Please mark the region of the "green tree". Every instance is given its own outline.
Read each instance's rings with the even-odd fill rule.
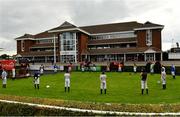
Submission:
[[[1,59],[9,59],[9,55],[5,54],[4,54],[0,56]]]

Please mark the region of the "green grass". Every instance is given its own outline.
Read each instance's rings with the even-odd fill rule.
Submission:
[[[169,74],[167,77],[167,90],[162,90],[162,85],[156,82],[161,79],[159,74],[152,75],[148,74],[148,79],[149,95],[141,95],[140,82],[140,77],[139,73],[135,74],[131,73],[118,73],[114,72],[107,73],[107,94],[100,94],[100,82],[99,78],[100,72],[72,72],[71,77],[71,89],[70,93],[64,93],[64,73],[61,73],[49,75],[45,75],[41,76],[40,81],[40,90],[35,90],[33,86],[33,78],[12,80],[10,78],[7,82],[7,89],[0,88],[0,95],[4,94],[7,95],[25,96],[32,97],[48,98],[66,100],[81,101],[90,102],[111,103],[115,103],[128,104],[126,103],[135,104],[149,104],[180,103],[180,75],[174,80]],[[50,85],[50,87],[46,89],[46,85]]]

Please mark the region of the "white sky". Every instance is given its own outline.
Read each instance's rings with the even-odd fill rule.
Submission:
[[[4,51],[1,51],[0,54],[16,54],[16,42],[13,38],[24,35],[24,33],[28,33],[35,34],[58,26],[65,21],[68,21],[78,26],[98,24],[111,23],[118,22],[137,21],[141,23],[148,21],[155,23],[161,24],[165,26],[162,32],[162,49],[165,50],[170,49],[172,42],[172,38],[174,41],[174,45],[176,42],[180,42],[180,12],[179,14],[180,9],[179,4],[180,4],[179,0],[0,0],[0,48],[4,48]]]

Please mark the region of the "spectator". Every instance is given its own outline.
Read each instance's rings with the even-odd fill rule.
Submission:
[[[70,61],[68,67],[68,72],[71,72],[72,70],[72,63]]]
[[[15,68],[13,68],[12,71],[12,78],[15,79],[16,73]]]
[[[43,75],[44,71],[44,65],[42,63],[39,69],[40,70],[40,74]]]
[[[58,65],[54,64],[54,73],[57,73],[57,66]]]
[[[154,65],[155,65],[153,61],[150,66],[150,71],[152,75],[154,72]]]
[[[134,73],[138,72],[137,71],[137,67],[136,63],[134,63],[133,68]]]

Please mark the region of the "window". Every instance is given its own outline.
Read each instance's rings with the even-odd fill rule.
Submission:
[[[24,52],[25,46],[24,40],[21,40],[21,51]]]
[[[53,43],[53,40],[51,39],[45,39],[43,40],[38,40],[38,42],[36,43],[42,44],[49,43]]]
[[[146,44],[147,46],[151,46],[152,44],[152,30],[147,30],[146,33]]]
[[[75,55],[62,55],[61,58],[61,62],[66,63],[70,62],[74,63],[75,61]]]
[[[61,34],[60,35],[60,44],[61,50],[60,50],[61,52],[60,61],[64,63],[69,61],[70,62],[77,62],[76,59],[77,55],[76,48],[77,41],[76,43],[77,39],[76,41],[76,33],[72,32],[65,32]]]
[[[76,33],[64,32],[66,33],[62,33],[61,38],[61,46],[60,44],[61,48],[61,51],[75,51],[75,43],[76,45],[75,41],[76,41],[74,36],[75,34]]]
[[[94,40],[103,39],[111,39],[124,38],[128,38],[135,37],[137,36],[133,33],[135,32],[127,32],[129,33],[125,32],[127,33],[122,33],[108,34],[100,35],[92,36],[91,39],[96,39]]]

